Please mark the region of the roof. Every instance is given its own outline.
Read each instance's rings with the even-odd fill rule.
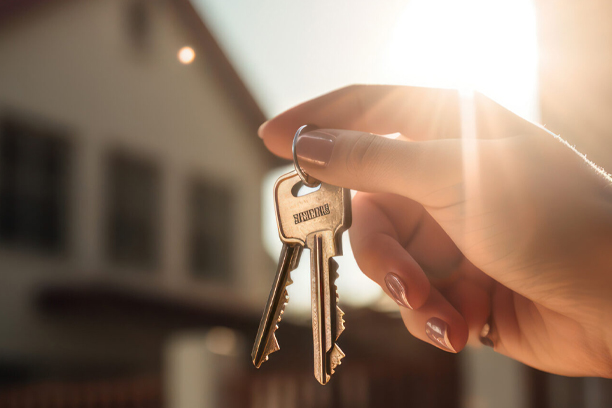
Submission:
[[[245,123],[255,136],[257,128],[267,119],[253,97],[202,19],[189,0],[167,0],[170,4],[174,5],[178,15],[183,21],[194,41],[196,47],[201,48],[210,58],[211,67],[232,101],[244,117]],[[0,24],[8,19],[32,12],[41,7],[67,1],[69,0],[0,0]]]
[[[245,115],[249,125],[256,131],[259,127],[266,119],[259,106],[236,71],[202,19],[194,8],[190,0],[168,0],[174,4],[197,42],[212,57],[213,67],[217,76],[228,92],[232,100],[243,113]]]

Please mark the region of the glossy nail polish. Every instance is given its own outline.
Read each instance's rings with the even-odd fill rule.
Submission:
[[[428,320],[426,324],[426,334],[432,341],[435,345],[444,350],[449,352],[456,353],[456,350],[452,346],[449,340],[449,329],[447,323],[438,318],[435,317]]]
[[[329,163],[336,140],[336,136],[326,132],[318,130],[314,130],[300,135],[297,141],[296,149],[297,155],[299,159],[324,168]]]
[[[388,273],[385,277],[385,283],[388,289],[396,303],[401,306],[411,309],[412,308],[408,301],[407,296],[407,292],[406,288],[404,284],[399,276],[393,273]]]

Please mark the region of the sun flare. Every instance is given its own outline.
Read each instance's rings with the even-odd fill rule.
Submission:
[[[412,0],[399,18],[388,48],[385,61],[390,83],[451,88],[481,91],[516,112],[533,120],[537,113],[536,105],[537,87],[537,45],[535,8],[532,0]]]

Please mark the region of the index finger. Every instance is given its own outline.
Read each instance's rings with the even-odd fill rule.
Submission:
[[[403,86],[379,85],[352,85],[332,92],[303,103],[282,113],[261,126],[259,130],[259,136],[264,139],[265,146],[276,155],[286,158],[291,158],[291,142],[296,131],[301,125],[312,124],[320,128],[352,130],[381,135],[395,133],[399,133],[414,141],[461,138],[461,99],[458,90]],[[475,92],[468,102],[473,104],[475,114],[477,139],[496,139],[514,136],[533,130],[533,124],[508,110],[482,94]]]
[[[352,85],[329,93],[296,106],[268,121],[259,130],[259,134],[268,149],[279,156],[286,158],[291,158],[291,143],[296,130],[304,124],[313,124],[320,128],[352,130],[378,134],[400,133],[413,140],[425,140],[460,137],[459,95],[456,90],[401,86],[379,85]]]

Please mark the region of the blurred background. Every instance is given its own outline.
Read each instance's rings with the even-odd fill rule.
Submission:
[[[347,355],[328,386],[320,386],[313,378],[307,255],[294,276],[286,315],[277,334],[282,349],[257,371],[248,356],[276,267],[280,249],[271,200],[272,183],[289,164],[269,154],[255,134],[260,123],[299,102],[351,83],[380,83],[477,89],[524,117],[544,124],[605,168],[612,169],[612,3],[602,0],[396,0],[381,1],[179,0],[0,0],[0,407],[166,407],[170,408],[247,407],[466,407],[611,408],[612,381],[593,378],[568,378],[541,373],[484,349],[468,349],[454,356],[412,338],[404,327],[393,303],[357,269],[346,240],[338,284],[347,327],[339,342]]]

